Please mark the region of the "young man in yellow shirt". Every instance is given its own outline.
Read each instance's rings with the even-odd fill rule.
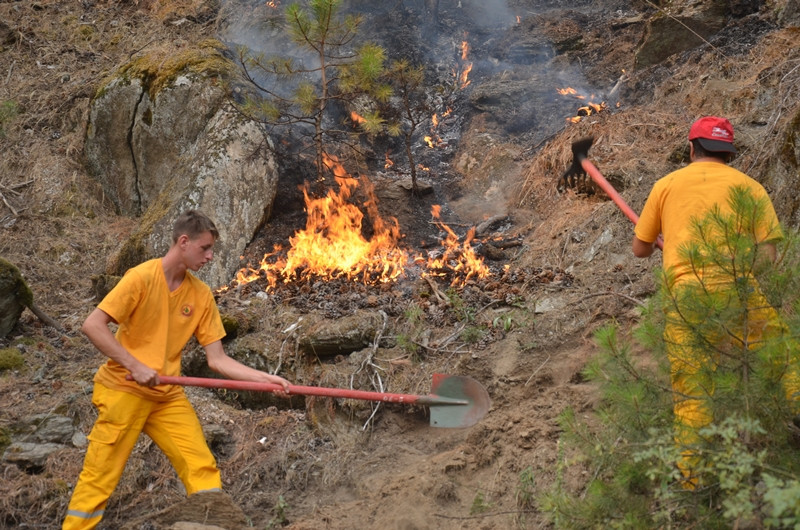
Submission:
[[[81,330],[108,360],[98,371],[94,379],[93,403],[98,408],[98,417],[91,432],[83,469],[74,490],[63,525],[64,529],[93,528],[100,522],[108,499],[118,483],[130,454],[141,432],[146,433],[168,456],[188,494],[221,489],[220,475],[215,460],[206,443],[198,418],[180,386],[159,384],[159,375],[180,376],[181,351],[193,335],[205,350],[209,367],[227,378],[281,384],[288,393],[289,381],[244,365],[226,355],[220,342],[225,333],[211,289],[192,274],[212,259],[218,232],[212,221],[199,211],[191,210],[182,214],[175,222],[171,247],[162,258],[150,260],[127,271],[119,283],[86,319]],[[119,325],[115,336],[108,327],[111,322]]]
[[[687,259],[687,250],[697,237],[697,223],[715,209],[725,216],[731,213],[731,191],[736,188],[745,191],[762,204],[765,212],[755,225],[753,235],[757,250],[775,261],[775,242],[783,237],[774,208],[765,190],[758,182],[726,164],[736,152],[733,142],[733,128],[728,119],[710,116],[697,120],[689,131],[691,164],[662,178],[653,186],[635,229],[632,245],[635,257],[648,257],[653,253],[659,233],[663,235],[663,268],[665,272],[665,286],[673,303],[666,304],[664,337],[670,364],[674,404],[675,440],[683,455],[678,465],[685,479],[684,486],[691,490],[698,484],[693,471],[698,462],[696,451],[699,440],[698,430],[711,423],[712,417],[708,399],[714,394],[710,374],[717,367],[695,345],[692,335],[695,324],[681,306],[681,296],[692,291],[682,289],[693,283],[712,290],[721,285],[714,279],[723,277],[715,266],[707,266],[702,270]],[[767,303],[754,280],[748,282],[753,288],[747,299],[747,323],[739,333],[738,344],[754,345],[766,334],[779,334],[783,328],[778,313]],[[800,374],[798,370],[798,351],[786,352],[786,372],[782,381],[787,399],[797,404],[800,387]]]

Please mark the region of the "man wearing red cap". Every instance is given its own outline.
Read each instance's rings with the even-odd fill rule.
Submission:
[[[709,374],[717,368],[707,353],[703,354],[692,334],[696,327],[680,300],[698,286],[708,289],[721,288],[720,270],[710,266],[700,271],[689,257],[688,249],[697,244],[698,223],[714,210],[731,216],[731,194],[734,189],[742,190],[763,204],[763,214],[754,227],[754,237],[759,255],[763,250],[770,259],[775,260],[775,242],[783,237],[774,208],[763,186],[745,174],[726,165],[736,152],[732,125],[727,119],[713,116],[698,119],[689,130],[690,164],[656,181],[634,230],[633,254],[643,258],[652,255],[658,235],[663,234],[663,265],[667,298],[664,337],[670,364],[674,400],[675,440],[682,453],[679,467],[685,478],[684,486],[691,490],[698,484],[694,471],[698,463],[697,449],[701,439],[697,431],[713,422],[708,402],[713,393],[713,383]],[[753,279],[752,288],[746,302],[747,325],[739,332],[738,343],[752,346],[762,335],[781,332],[782,324],[775,310],[767,303]],[[782,381],[787,398],[796,402],[795,394],[800,388],[797,353],[788,353],[787,369]]]

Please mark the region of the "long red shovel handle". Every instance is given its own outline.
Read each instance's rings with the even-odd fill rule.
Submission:
[[[434,373],[431,393],[427,395],[395,394],[334,388],[289,385],[288,394],[293,395],[308,395],[355,399],[372,401],[414,404],[428,406],[430,413],[430,424],[435,427],[448,427],[453,428],[468,427],[478,422],[489,410],[491,403],[487,391],[474,379],[464,376],[454,376]],[[255,391],[284,392],[284,387],[278,384],[220,379],[159,375],[160,384],[168,384]],[[133,379],[128,374],[127,379]]]
[[[467,405],[468,401],[433,395],[426,395],[396,394],[335,388],[306,386],[298,385],[289,385],[288,395],[306,395],[356,399],[360,400],[402,403],[414,403],[422,405]],[[279,384],[236,380],[192,377],[159,375],[160,384],[166,384],[212,388],[220,388],[236,390],[258,391],[275,393],[284,391],[283,386]]]
[[[615,203],[620,209],[635,225],[639,221],[639,216],[630,208],[607,180],[603,176],[593,163],[584,157],[580,157],[580,162],[583,169],[593,180]],[[656,245],[663,250],[663,240],[659,237],[656,241]]]

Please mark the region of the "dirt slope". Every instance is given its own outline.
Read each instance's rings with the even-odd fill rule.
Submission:
[[[700,114],[725,114],[733,120],[745,148],[735,164],[770,186],[782,219],[795,219],[796,205],[783,142],[798,108],[797,29],[778,27],[766,7],[763,13],[732,22],[714,48],[687,52],[647,71],[632,71],[620,94],[621,107],[568,126],[543,145],[518,147],[506,206],[526,244],[508,260],[513,267],[546,267],[571,273],[570,284],[530,282],[517,287],[525,303],[513,326],[486,343],[429,358],[418,368],[470,375],[483,383],[493,399],[492,411],[476,426],[460,430],[430,429],[424,411],[389,405],[365,432],[359,420],[313,427],[309,410],[246,410],[207,391],[189,391],[204,424],[222,426],[226,434],[214,445],[231,505],[215,504],[222,521],[235,521],[241,512],[254,527],[285,524],[290,528],[546,528],[546,520],[525,497],[559,480],[578,488],[588,471],[559,452],[557,417],[567,406],[590,415],[595,395],[579,373],[594,351],[591,332],[611,318],[627,325],[637,319],[637,303],[655,290],[650,273],[659,258],[634,261],[629,250],[631,225],[605,197],[556,192],[554,180],[571,162],[570,142],[590,134],[597,137],[590,156],[638,212],[654,179],[680,166],[687,125]],[[158,40],[187,45],[214,34],[213,2],[40,2],[0,2],[0,102],[16,101],[16,118],[2,121],[0,175],[0,256],[16,264],[31,285],[37,305],[68,328],[63,336],[46,327],[27,311],[13,335],[0,341],[0,348],[22,345],[26,366],[0,375],[0,427],[6,428],[33,414],[55,413],[71,415],[85,434],[94,420],[90,399],[92,374],[102,359],[76,330],[94,305],[90,275],[101,271],[113,248],[135,227],[135,220],[117,217],[80,163],[84,129],[92,88],[132,54]],[[165,528],[179,520],[203,521],[203,510],[182,496],[173,472],[157,448],[142,439],[108,508],[103,528]],[[0,527],[57,527],[81,465],[82,451],[70,448],[51,456],[43,473],[30,475],[4,462],[0,487]],[[603,55],[610,33],[595,25],[586,35],[589,74],[604,78],[632,65],[637,32],[625,30],[613,54]],[[467,207],[485,199],[483,187],[480,193],[459,201]],[[488,123],[486,116],[475,116],[475,124]]]

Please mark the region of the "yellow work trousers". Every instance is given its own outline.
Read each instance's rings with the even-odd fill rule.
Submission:
[[[770,305],[757,287],[751,286],[747,301],[747,310],[743,312],[742,325],[738,333],[729,329],[722,331],[704,325],[703,320],[710,316],[702,311],[696,312],[679,301],[668,305],[665,309],[666,318],[664,336],[670,366],[674,409],[674,439],[682,454],[678,466],[684,478],[686,489],[692,489],[697,485],[696,470],[699,460],[697,453],[698,444],[702,441],[698,431],[712,422],[713,418],[709,402],[714,393],[713,374],[719,362],[719,354],[723,351],[734,351],[746,344],[750,351],[759,350],[766,340],[784,335],[788,330],[775,309]],[[796,347],[787,346],[783,353],[770,360],[780,381],[787,400],[796,413],[800,408],[800,354]],[[685,291],[675,290],[679,293],[675,300],[680,300],[681,296],[692,296],[692,290]]]
[[[74,490],[62,529],[92,529],[101,521],[108,499],[118,484],[129,456],[134,447],[141,432],[146,433],[161,449],[169,459],[186,489],[188,495],[201,491],[221,490],[220,475],[214,458],[205,441],[201,426],[191,405],[186,398],[167,402],[154,402],[129,393],[113,390],[96,382],[94,386],[93,402],[98,411],[98,418],[88,438],[89,442],[83,468]]]

